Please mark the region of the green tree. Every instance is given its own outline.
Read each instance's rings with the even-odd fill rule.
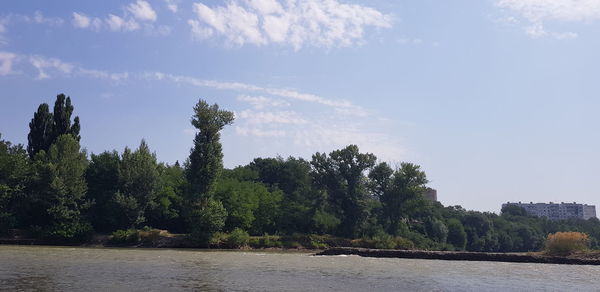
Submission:
[[[88,184],[88,197],[92,201],[92,205],[88,212],[90,220],[96,231],[109,232],[120,228],[117,221],[118,213],[117,207],[112,197],[119,191],[119,172],[121,160],[117,151],[106,151],[98,155],[92,154],[90,164],[86,172],[86,180]]]
[[[217,104],[211,106],[203,100],[199,100],[195,107],[191,122],[198,131],[195,136],[194,143],[187,165],[186,174],[188,182],[187,199],[190,212],[188,219],[194,238],[208,240],[211,234],[217,231],[225,225],[226,212],[221,203],[212,200],[215,184],[223,167],[223,160],[222,147],[220,141],[220,131],[226,126],[233,122],[234,116],[232,112],[221,110]],[[214,222],[208,222],[204,220],[214,220]]]
[[[375,181],[376,188],[379,194],[379,197],[382,204],[383,216],[386,219],[388,232],[398,236],[398,227],[403,219],[409,219],[415,214],[423,209],[426,205],[422,195],[426,188],[427,179],[425,173],[421,171],[419,166],[411,163],[401,163],[400,168],[396,170],[390,178],[386,178],[385,175],[389,175],[389,168],[382,165],[377,168],[377,175],[372,175],[371,179]]]
[[[452,218],[447,221],[448,234],[447,237],[447,242],[453,245],[456,249],[463,250],[465,249],[467,241],[467,235],[461,222],[458,219]]]
[[[220,142],[220,131],[226,126],[233,122],[234,116],[232,112],[221,110],[217,104],[211,105],[200,99],[194,108],[194,114],[191,121],[192,125],[198,130],[194,139],[194,145],[190,153],[188,166],[186,172],[189,185],[188,199],[195,204],[201,204],[211,197],[217,179],[223,167],[222,162],[223,157],[222,150],[222,146]]]
[[[40,105],[29,125],[30,129],[28,136],[28,144],[27,151],[32,159],[39,151],[43,150],[47,152],[52,144],[56,142],[59,137],[65,134],[71,134],[78,142],[80,138],[79,134],[80,128],[79,116],[74,118],[73,124],[71,124],[71,118],[74,108],[71,103],[71,99],[63,94],[59,94],[56,99],[54,106],[53,113],[49,113],[49,106],[44,103]]]
[[[19,226],[24,215],[24,207],[27,203],[27,183],[30,170],[27,154],[22,145],[13,145],[8,141],[2,140],[0,134],[0,234],[5,234],[8,230]]]
[[[159,164],[158,168],[159,176],[159,185],[158,192],[147,213],[148,224],[156,228],[163,229],[167,229],[173,232],[181,233],[186,232],[186,226],[182,219],[182,211],[184,204],[183,197],[187,181],[185,177],[184,169],[177,162],[173,165]]]
[[[52,115],[49,111],[48,104],[44,103],[40,105],[35,113],[33,118],[29,124],[30,130],[28,137],[28,141],[27,152],[32,159],[36,154],[42,150],[47,151],[50,147],[53,141],[53,119]]]
[[[368,153],[364,154],[359,152],[359,148],[355,145],[350,145],[343,149],[334,151],[327,156],[326,154],[316,153],[312,158],[311,164],[313,168],[313,173],[316,185],[320,188],[326,191],[328,201],[330,205],[331,211],[335,212],[334,216],[341,219],[340,230],[340,234],[347,237],[356,237],[359,233],[359,228],[367,216],[368,212],[366,208],[367,191],[365,181],[364,172],[375,165],[376,159],[375,155]]]
[[[316,209],[316,200],[319,198],[318,193],[314,188],[312,182],[310,162],[303,159],[299,159],[291,157],[285,160],[280,157],[277,158],[256,158],[248,167],[257,172],[258,180],[266,185],[272,190],[280,189],[283,193],[283,200],[286,204],[281,204],[281,213],[286,215],[279,218],[277,229],[280,232],[290,234],[296,232],[302,232],[306,233],[311,232],[312,223],[306,219],[314,216]]]
[[[91,230],[89,224],[82,220],[82,212],[90,206],[86,198],[87,185],[85,181],[85,173],[88,163],[85,151],[81,151],[78,141],[71,135],[61,135],[50,148],[48,152],[40,151],[36,157],[36,171],[39,175],[37,182],[37,199],[43,207],[42,222],[38,221],[46,236],[63,239],[80,239]]]
[[[52,133],[53,141],[57,139],[60,135],[68,134],[72,135],[77,141],[80,141],[79,131],[80,131],[79,117],[76,116],[73,121],[73,124],[71,124],[71,117],[74,110],[70,97],[67,97],[63,94],[56,95],[57,96],[53,110],[53,124]]]
[[[211,198],[206,201],[206,205],[202,208],[193,209],[191,212],[191,216],[190,220],[193,224],[190,226],[192,238],[201,243],[208,244],[211,236],[216,232],[222,230],[225,225],[225,221],[227,217],[227,210],[225,209],[220,201]]]
[[[119,189],[113,198],[121,213],[120,224],[119,228],[130,228],[145,222],[145,212],[156,197],[158,190],[159,176],[155,153],[151,153],[146,141],[142,140],[139,147],[133,152],[128,148],[124,150],[119,167]]]

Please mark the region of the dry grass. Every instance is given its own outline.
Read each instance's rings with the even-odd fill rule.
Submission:
[[[558,232],[553,234],[549,234],[546,240],[545,247],[545,253],[549,255],[568,255],[572,254],[576,252],[581,252],[587,250],[589,245],[589,237],[587,234],[579,232]]]

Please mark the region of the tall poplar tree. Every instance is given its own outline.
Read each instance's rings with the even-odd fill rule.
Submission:
[[[220,131],[227,125],[231,124],[234,119],[234,114],[229,111],[221,110],[217,104],[209,105],[205,100],[199,100],[194,109],[194,114],[191,121],[192,125],[198,130],[194,139],[194,145],[191,151],[186,175],[189,183],[188,199],[194,203],[198,203],[203,204],[210,198],[214,189],[214,185],[223,166],[223,161],[222,146],[220,142]]]
[[[221,110],[217,104],[209,105],[205,100],[199,100],[195,107],[191,123],[198,131],[195,136],[194,143],[187,165],[186,174],[188,181],[187,199],[188,203],[188,221],[193,237],[205,244],[213,233],[222,229],[225,224],[227,212],[220,201],[212,199],[216,181],[223,166],[223,160],[222,147],[220,141],[220,131],[227,125],[232,124],[235,115],[229,111]]]
[[[38,152],[42,150],[47,151],[52,143],[53,135],[52,133],[53,129],[53,117],[49,110],[48,104],[44,103],[40,104],[37,110],[34,114],[34,116],[30,123],[29,122],[30,131],[28,135],[28,141],[27,152],[32,159]]]
[[[47,152],[52,144],[56,142],[61,135],[68,134],[72,135],[76,141],[80,141],[80,124],[79,117],[75,117],[71,124],[71,117],[74,110],[71,99],[63,94],[59,94],[56,99],[52,113],[50,113],[48,104],[44,103],[40,105],[29,125],[30,129],[28,136],[28,142],[27,151],[32,159],[36,154],[42,150]]]

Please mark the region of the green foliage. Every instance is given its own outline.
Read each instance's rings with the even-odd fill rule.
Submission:
[[[89,167],[85,151],[79,150],[79,117],[71,118],[74,108],[69,97],[58,95],[52,113],[47,104],[40,105],[31,120],[27,151],[21,146],[0,139],[0,234],[18,234],[22,228],[30,234],[70,243],[87,240],[92,231],[109,233],[122,228],[112,235],[117,244],[158,245],[162,232],[154,227],[188,234],[200,244],[234,248],[246,245],[257,247],[324,248],[330,246],[356,246],[378,248],[408,248],[505,252],[512,251],[537,251],[543,247],[546,234],[572,231],[588,234],[587,244],[593,248],[600,248],[600,222],[597,218],[554,221],[527,215],[524,209],[514,206],[504,207],[500,215],[465,210],[459,206],[444,207],[441,203],[425,200],[422,195],[427,188],[427,177],[417,164],[403,163],[395,170],[385,163],[377,163],[374,154],[361,153],[355,144],[327,154],[315,153],[310,161],[296,158],[258,158],[247,165],[224,171],[220,131],[233,122],[233,114],[201,100],[195,105],[191,123],[198,130],[189,158],[183,166],[158,163],[143,140],[135,151],[126,148],[121,155],[115,151],[91,155]],[[276,234],[249,238],[248,234]],[[139,231],[132,229],[143,225],[152,226]]]
[[[318,210],[313,217],[313,221],[317,231],[322,234],[334,233],[337,228],[341,222],[336,216],[327,212],[323,210]]]
[[[53,119],[52,115],[49,111],[48,104],[43,103],[39,106],[37,111],[34,114],[34,116],[29,125],[30,129],[28,136],[28,142],[27,151],[32,159],[38,152],[43,150],[48,151],[53,141]]]
[[[191,238],[202,244],[207,244],[209,241],[212,234],[221,230],[225,225],[225,221],[227,217],[227,212],[220,201],[212,199],[209,199],[206,205],[202,208],[194,210],[193,211],[189,219],[190,220]]]
[[[460,250],[464,250],[466,246],[467,240],[467,235],[461,222],[458,219],[452,218],[447,221],[448,234],[447,237],[447,242],[453,245],[456,249]]]
[[[119,190],[119,178],[120,156],[116,151],[110,152],[106,151],[98,155],[92,154],[90,164],[86,172],[86,180],[88,184],[88,191],[87,196],[93,203],[88,213],[91,223],[96,231],[107,232],[117,229],[119,226],[117,218],[119,216],[114,199]]]
[[[134,245],[139,243],[140,239],[140,235],[138,230],[134,229],[129,229],[125,230],[117,230],[113,232],[110,241],[112,244],[119,245]]]
[[[327,198],[330,208],[341,221],[338,231],[342,235],[348,237],[355,237],[359,232],[359,228],[366,218],[367,212],[366,208],[367,192],[364,175],[364,172],[375,165],[376,159],[374,155],[369,153],[363,154],[359,152],[359,148],[355,145],[350,145],[343,149],[334,151],[328,155],[319,153],[313,155],[311,163],[313,170],[313,175],[316,185],[327,193]]]
[[[60,238],[69,239],[77,237],[85,222],[82,222],[82,212],[90,206],[86,198],[87,185],[85,181],[85,174],[87,163],[86,153],[80,150],[79,144],[72,135],[61,135],[56,143],[51,146],[47,155],[43,150],[36,155],[36,171],[39,175],[36,180],[34,188],[37,192],[34,199],[41,208],[42,213],[35,220],[38,226],[45,227],[46,235],[53,238]]]
[[[504,215],[521,216],[528,216],[527,211],[523,208],[519,206],[515,205],[506,205],[501,209],[501,213]]]
[[[249,241],[249,236],[247,232],[239,228],[235,228],[228,236],[226,242],[228,247],[231,248],[239,248],[247,245]]]
[[[448,236],[449,231],[448,228],[442,221],[438,220],[434,220],[429,224],[431,224],[430,231],[431,235],[430,237],[434,240],[442,244],[442,245],[446,243]]]
[[[78,143],[80,139],[79,133],[80,129],[79,117],[74,118],[73,124],[71,124],[71,118],[74,108],[71,103],[71,99],[63,94],[59,94],[56,99],[53,111],[53,113],[50,113],[48,104],[43,103],[39,107],[29,125],[30,129],[28,136],[28,144],[27,151],[32,159],[37,153],[43,150],[47,152],[52,144],[56,142],[59,137],[66,134],[72,135]]]
[[[222,168],[222,147],[220,141],[220,131],[227,125],[233,122],[234,116],[232,112],[221,110],[217,104],[211,105],[200,99],[194,108],[194,114],[191,121],[192,124],[198,131],[194,139],[194,144],[189,157],[189,161],[187,169],[187,177],[189,185],[188,195],[188,199],[195,203],[206,200],[211,196],[215,186],[215,183]]]
[[[186,232],[186,226],[183,219],[184,199],[184,194],[186,181],[184,170],[177,161],[173,166],[161,164],[158,165],[159,178],[157,194],[154,200],[150,205],[146,215],[148,224],[161,229],[166,229],[181,233]]]
[[[401,163],[401,167],[392,173],[390,168],[386,164],[381,164],[376,168],[376,172],[371,178],[375,186],[375,191],[379,193],[379,197],[382,204],[382,214],[386,221],[388,227],[387,229],[389,233],[396,234],[399,225],[404,218],[409,220],[426,207],[426,203],[422,197],[422,194],[425,190],[425,185],[428,181],[424,172],[421,171],[419,166],[409,163]],[[392,175],[385,178],[384,175]]]
[[[113,198],[113,202],[117,210],[123,215],[118,222],[118,226],[122,228],[133,227],[146,221],[145,213],[148,208],[155,198],[158,191],[158,184],[159,174],[155,154],[151,153],[148,146],[143,139],[139,147],[133,152],[127,148],[123,152],[119,166],[119,188]]]
[[[9,229],[17,227],[23,223],[22,220],[26,213],[22,212],[27,208],[27,193],[26,189],[30,174],[30,167],[27,154],[21,145],[12,145],[10,142],[2,140],[0,134],[0,235],[7,234]]]

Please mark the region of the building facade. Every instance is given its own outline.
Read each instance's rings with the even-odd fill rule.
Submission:
[[[577,218],[586,220],[593,217],[596,217],[595,205],[579,204],[574,202],[572,203],[567,203],[561,202],[560,204],[551,202],[549,203],[521,203],[523,202],[513,203],[509,202],[502,205],[503,208],[508,205],[515,205],[524,208],[528,214],[540,217],[545,217],[552,220],[561,220],[573,218]]]

